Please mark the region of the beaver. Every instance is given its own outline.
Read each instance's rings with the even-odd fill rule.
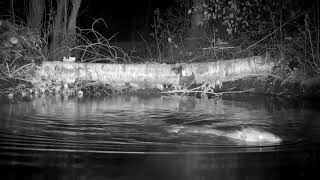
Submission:
[[[220,136],[239,140],[247,142],[266,142],[279,143],[283,140],[281,138],[269,132],[253,128],[243,128],[239,130],[231,131],[226,131],[215,129],[204,127],[184,126],[171,126],[168,131],[172,133],[183,133],[181,134],[190,133],[204,134]]]
[[[192,71],[191,73],[193,74],[189,75],[185,75],[185,73],[182,73],[185,71],[183,67],[181,66],[177,67],[175,67],[171,69],[175,74],[179,75],[179,85],[184,88],[186,88],[193,84],[196,84],[195,77],[195,75]]]

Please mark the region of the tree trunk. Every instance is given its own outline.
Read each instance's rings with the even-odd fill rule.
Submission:
[[[42,26],[43,18],[45,7],[45,0],[30,0],[29,3],[27,19],[28,17],[28,27],[34,30],[37,30],[39,34],[40,34]]]
[[[202,37],[204,30],[204,23],[203,25],[199,25],[200,22],[203,22],[204,16],[202,11],[192,12],[191,23],[190,34],[188,35],[192,38],[198,38]],[[200,6],[206,1],[204,0],[193,0],[193,7]]]
[[[81,4],[81,0],[71,0],[72,8],[71,14],[70,14],[69,18],[67,31],[68,39],[69,39],[68,44],[69,46],[73,46],[75,44],[76,36],[76,21],[78,14],[79,9]]]
[[[60,55],[62,54],[56,52],[57,48],[61,46],[62,44],[62,40],[64,39],[64,35],[63,28],[64,27],[63,23],[63,16],[65,12],[65,6],[67,1],[63,0],[57,0],[57,13],[55,16],[54,21],[54,25],[52,35],[52,40],[49,45],[50,53],[50,60],[58,60],[61,58],[62,60],[63,55]]]
[[[10,0],[10,5],[12,20],[15,25],[15,18],[14,5],[14,0]]]
[[[37,73],[38,77],[46,81],[52,81],[69,83],[73,84],[77,81],[90,81],[102,82],[116,86],[128,83],[132,83],[137,85],[154,87],[160,84],[168,84],[179,85],[182,79],[185,83],[185,78],[189,79],[188,77],[193,76],[193,80],[198,84],[205,83],[215,83],[218,81],[222,82],[243,77],[261,74],[268,74],[272,73],[273,63],[265,63],[266,59],[258,56],[246,58],[221,61],[215,62],[200,63],[160,64],[155,63],[141,64],[112,64],[90,63],[78,63],[56,62],[44,62]],[[181,68],[182,76],[173,69]]]
[[[205,25],[203,21],[204,20],[204,16],[203,11],[199,10],[197,11],[193,11],[192,14],[191,19],[190,28],[188,32],[188,38],[185,38],[184,45],[187,51],[195,51],[201,47],[201,38],[203,38],[205,29]],[[193,0],[193,7],[197,7],[202,5],[205,1],[206,0]],[[203,22],[202,26],[201,23],[201,22]]]
[[[63,48],[64,49],[58,50],[58,49],[63,46],[67,46],[71,47],[75,45],[76,37],[76,21],[81,2],[81,0],[57,0],[57,13],[54,20],[54,27],[52,35],[52,40],[49,46],[50,46],[50,59],[53,60],[62,60],[63,56],[68,56],[71,54],[70,53],[67,49]],[[70,14],[68,13],[68,9],[72,9],[71,10]],[[72,8],[68,7],[72,5]]]

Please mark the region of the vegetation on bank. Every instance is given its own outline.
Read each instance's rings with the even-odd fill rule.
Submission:
[[[275,63],[274,71],[272,76],[234,79],[231,83],[227,82],[222,85],[226,88],[211,88],[213,94],[234,90],[241,92],[249,85],[261,87],[261,92],[274,95],[307,96],[319,96],[320,82],[320,29],[319,2],[306,6],[302,6],[300,1],[293,3],[287,0],[281,2],[268,0],[243,1],[231,0],[227,1],[213,0],[208,1],[200,0],[176,0],[174,5],[163,12],[155,10],[150,34],[139,34],[142,43],[138,49],[130,49],[124,50],[114,44],[113,39],[115,35],[105,36],[97,26],[109,28],[103,19],[98,19],[93,22],[91,28],[81,29],[76,27],[76,17],[80,8],[81,0],[57,1],[53,0],[44,2],[52,4],[42,4],[43,0],[30,1],[26,21],[18,21],[13,12],[9,18],[1,18],[0,23],[0,90],[2,94],[19,95],[64,92],[62,93],[80,94],[84,92],[91,95],[108,95],[130,90],[130,86],[114,87],[98,82],[79,82],[72,85],[61,82],[48,82],[34,78],[34,74],[43,61],[61,60],[74,56],[77,62],[106,63],[147,63],[151,62],[170,63],[187,62],[185,63],[216,61],[257,55],[266,57]],[[193,91],[209,92],[205,85],[190,88],[189,84],[184,87],[182,94]],[[49,14],[44,15],[44,10],[50,6]]]

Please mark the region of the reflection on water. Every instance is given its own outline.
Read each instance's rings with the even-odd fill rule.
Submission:
[[[124,96],[89,99],[81,99],[56,96],[47,96],[18,102],[11,102],[5,99],[0,102],[0,166],[7,170],[7,177],[20,179],[22,174],[26,177],[32,173],[32,179],[43,179],[42,174],[57,177],[54,179],[99,179],[105,177],[123,179],[157,178],[186,179],[238,179],[252,173],[253,179],[261,179],[268,176],[268,172],[273,179],[281,179],[279,172],[286,173],[287,168],[295,169],[299,172],[312,174],[314,166],[318,164],[319,156],[317,152],[320,136],[320,122],[319,113],[313,109],[279,102],[259,97],[231,97],[236,100],[221,99],[217,101],[211,100],[198,99],[191,97],[158,97]],[[234,132],[243,128],[254,128],[275,134],[283,140],[281,144],[256,143],[250,144],[244,141],[229,138],[218,134],[194,133],[174,133],[169,130],[176,126],[192,129],[214,129],[220,132]],[[251,172],[252,167],[260,171]],[[12,175],[13,171],[22,173]],[[78,174],[73,177],[75,171]],[[28,172],[24,173],[27,168]]]

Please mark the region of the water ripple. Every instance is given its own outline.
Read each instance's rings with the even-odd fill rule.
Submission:
[[[263,106],[253,106],[249,102],[219,101],[220,102],[194,100],[189,98],[176,100],[172,99],[152,98],[147,99],[115,97],[108,99],[93,101],[83,101],[79,102],[76,100],[64,101],[60,99],[40,98],[22,104],[15,104],[5,103],[1,104],[0,135],[0,149],[13,150],[83,152],[93,152],[97,153],[114,152],[160,153],[187,152],[225,152],[272,151],[290,147],[301,147],[297,144],[303,144],[309,137],[305,133],[310,119],[316,117],[315,112],[303,111],[280,111],[270,110]],[[183,134],[171,133],[167,130],[173,125],[204,127],[216,128],[226,132],[245,127],[259,128],[278,135],[284,140],[282,145],[273,144],[251,144],[218,136],[211,136],[199,134]],[[181,107],[193,103],[193,105],[186,108]],[[313,130],[319,130],[314,125]],[[8,153],[6,150],[0,153]]]

